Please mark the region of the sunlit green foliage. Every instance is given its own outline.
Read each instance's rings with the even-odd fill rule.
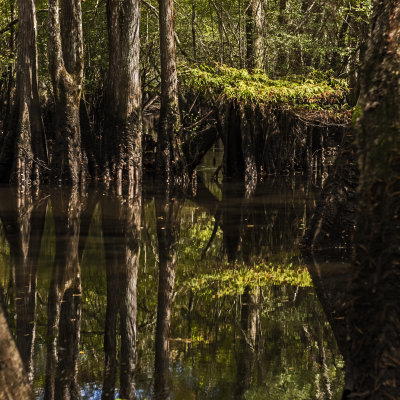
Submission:
[[[180,75],[183,83],[196,92],[200,92],[215,99],[222,97],[228,100],[248,104],[280,106],[307,106],[311,108],[322,108],[336,105],[338,109],[343,103],[348,90],[346,83],[342,80],[335,79],[323,80],[317,76],[305,78],[295,76],[281,80],[271,79],[261,70],[251,74],[246,69],[237,69],[222,65],[216,65],[212,67],[204,65],[199,67],[181,66]]]

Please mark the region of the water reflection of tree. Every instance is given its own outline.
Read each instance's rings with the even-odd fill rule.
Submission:
[[[15,295],[16,331],[17,349],[8,330],[3,313],[0,308],[0,359],[2,364],[0,376],[0,398],[13,398],[26,399],[31,398],[31,389],[28,383],[28,379],[32,384],[34,367],[33,356],[35,342],[36,322],[37,266],[45,218],[47,203],[47,198],[37,193],[33,196],[29,191],[21,193],[9,188],[7,193],[3,193],[0,199],[0,216],[5,236],[9,244],[10,252],[10,284]]]
[[[56,243],[55,256],[49,290],[47,313],[48,311],[47,330],[47,350],[45,388],[44,398],[48,400],[59,399],[80,399],[80,390],[77,381],[81,312],[81,283],[79,250],[81,222],[81,218],[87,199],[79,194],[75,188],[68,190],[58,190],[52,193],[51,197],[55,228]]]
[[[288,263],[298,256],[293,250],[299,238],[299,227],[307,215],[310,207],[307,203],[308,187],[294,188],[293,183],[289,186],[260,185],[251,191],[240,189],[240,185],[230,183],[223,188],[222,217],[223,242],[228,260],[232,265],[239,263],[251,268],[258,263],[273,261]],[[287,321],[273,322],[264,317],[261,328],[261,318],[262,308],[269,304],[275,307],[286,298],[293,308],[307,300],[304,296],[305,292],[302,288],[276,287],[261,290],[254,286],[247,286],[241,297],[240,328],[241,332],[236,351],[237,372],[235,394],[236,399],[244,398],[246,391],[250,390],[254,376],[256,365],[270,365],[271,371],[258,368],[259,379],[273,385],[274,374],[279,374],[282,367],[283,352],[280,346],[284,346]],[[316,398],[331,398],[330,379],[327,367],[328,355],[325,350],[326,334],[324,326],[318,322],[320,316],[316,310],[310,309],[313,318],[304,320],[301,328],[292,333],[300,337],[304,349],[309,348],[310,368],[317,372],[319,379],[315,381]],[[279,366],[271,362],[278,355]],[[275,340],[274,347],[269,341]],[[236,200],[232,208],[232,199]],[[299,194],[304,196],[302,200]],[[335,344],[331,343],[333,349]]]
[[[36,301],[37,265],[44,225],[47,203],[47,198],[39,196],[33,197],[30,192],[20,193],[10,188],[10,192],[0,198],[0,215],[5,235],[10,247],[11,275],[10,284],[15,283],[16,336],[17,346],[26,369],[29,381],[33,383],[33,373],[34,369],[33,356],[35,339],[36,323],[35,313],[36,309]]]
[[[251,255],[253,254],[255,237],[250,234],[255,222],[253,219],[257,220],[253,214],[258,211],[247,204],[254,195],[256,187],[252,186],[251,190],[245,190],[244,186],[237,183],[224,183],[223,187],[222,210],[222,219],[223,241],[229,264],[234,264],[236,261],[245,263],[251,269]],[[239,324],[241,333],[236,354],[237,358],[236,381],[234,396],[235,399],[243,399],[247,390],[250,388],[253,378],[253,373],[256,360],[256,353],[260,334],[258,330],[260,326],[259,321],[259,302],[258,289],[247,286],[241,298],[240,320]],[[234,208],[232,206],[233,199],[236,203]]]
[[[137,313],[137,281],[140,251],[141,199],[138,195],[126,200],[112,196],[106,196],[102,202],[102,218],[106,263],[107,285],[107,303],[104,342],[105,358],[104,379],[102,399],[114,399],[117,368],[117,339],[116,330],[119,313],[121,340],[120,367],[120,390],[119,397],[130,400],[135,398],[135,388],[134,381],[136,365]]]
[[[158,294],[155,349],[155,386],[154,390],[156,399],[167,399],[169,390],[169,357],[170,349],[169,345],[172,305],[175,280],[175,273],[179,240],[180,236],[180,212],[183,202],[179,195],[168,190],[159,194],[155,199],[157,222],[158,252],[159,254],[159,273]]]
[[[9,330],[8,325],[1,306],[0,307],[0,358],[1,362],[0,375],[0,399],[11,399],[28,400],[32,398],[32,394],[31,387],[29,383],[17,348]]]

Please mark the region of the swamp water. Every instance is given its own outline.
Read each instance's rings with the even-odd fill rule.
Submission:
[[[204,184],[199,183],[196,195],[185,199],[172,199],[173,205],[159,204],[145,183],[142,199],[128,202],[100,191],[92,191],[84,198],[70,192],[53,189],[41,192],[35,202],[19,200],[11,189],[0,189],[0,296],[12,331],[35,388],[36,398],[101,399],[104,387],[109,398],[122,398],[121,390],[132,388],[137,399],[263,399],[340,399],[344,380],[343,363],[333,333],[314,290],[311,278],[301,259],[298,244],[314,206],[316,195],[309,184],[274,178],[260,183],[251,196],[234,183],[217,184],[212,178],[215,167],[209,168],[205,165],[198,170]],[[156,335],[157,308],[165,315],[172,315],[169,341],[160,329]],[[164,293],[158,295],[158,262],[166,266]],[[155,366],[155,344],[161,349]],[[157,236],[165,242],[159,252]],[[173,258],[177,255],[176,268],[171,268]],[[167,303],[173,295],[172,309]]]

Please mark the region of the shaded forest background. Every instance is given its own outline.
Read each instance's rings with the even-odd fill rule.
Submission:
[[[61,35],[71,36],[68,40],[62,39],[64,58],[70,53],[63,48],[70,42],[82,40],[82,49],[78,51],[83,62],[74,80],[75,90],[81,92],[78,112],[76,103],[70,122],[56,121],[62,113],[62,99],[54,95],[69,85],[56,78],[55,49],[53,41],[54,22],[51,18],[54,2],[36,1],[37,30],[38,90],[43,125],[44,144],[37,144],[30,157],[42,172],[53,170],[53,181],[80,181],[79,174],[95,176],[134,179],[140,169],[141,157],[134,149],[142,146],[141,137],[132,131],[141,131],[141,116],[145,119],[144,130],[146,134],[151,116],[159,115],[162,92],[162,68],[166,67],[160,60],[160,22],[170,18],[175,29],[174,35],[178,71],[185,65],[214,65],[218,63],[232,67],[265,72],[270,78],[291,77],[309,77],[328,80],[333,77],[345,80],[351,89],[347,100],[352,106],[356,103],[359,90],[358,73],[361,59],[365,53],[372,7],[370,0],[336,0],[327,2],[320,0],[232,1],[220,0],[176,2],[169,18],[160,18],[158,3],[147,0],[140,2],[86,1],[81,2],[61,2]],[[16,103],[18,31],[22,33],[18,24],[18,5],[16,0],[1,0],[0,5],[0,145],[5,144],[6,133],[15,130],[15,116],[12,105]],[[79,135],[70,141],[82,142],[83,151],[63,157],[75,160],[67,170],[59,156],[68,146],[57,141],[56,125],[66,127],[74,119],[80,126]],[[63,9],[69,3],[82,6],[82,32],[72,39],[74,30],[63,27]],[[180,112],[178,122],[189,127],[197,123],[199,108],[193,106],[193,98],[183,98],[180,90]],[[178,166],[182,151],[181,143],[173,144],[170,153]],[[150,137],[144,136],[143,150],[155,145]],[[11,163],[2,159],[3,182]],[[166,61],[174,58],[174,48],[167,49]],[[128,150],[125,155],[117,154],[122,142]],[[168,78],[175,75],[172,64],[164,75]],[[3,154],[18,153],[3,145]],[[10,181],[16,181],[21,174],[11,174]],[[170,101],[176,95],[177,89],[172,89]],[[126,86],[132,93],[121,93]],[[140,18],[140,33],[135,27]],[[30,153],[31,149],[24,149],[21,154]],[[67,69],[71,61],[64,59]],[[150,122],[150,129],[159,126]],[[113,34],[112,25],[119,27]],[[65,131],[60,137],[69,137]],[[33,143],[42,141],[33,137]],[[81,142],[71,148],[80,148]],[[123,70],[130,73],[124,77]],[[131,64],[122,64],[129,59]],[[76,165],[88,166],[79,169]],[[138,70],[135,65],[141,63]]]

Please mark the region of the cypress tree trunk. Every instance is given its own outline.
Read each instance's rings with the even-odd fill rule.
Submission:
[[[170,183],[175,182],[185,183],[187,179],[186,165],[181,148],[181,139],[179,138],[180,122],[180,117],[178,97],[178,84],[174,36],[174,15],[173,0],[159,0],[160,51],[161,57],[161,101],[160,120],[158,133],[157,150],[157,171],[162,182]]]
[[[106,176],[113,177],[120,192],[123,179],[127,180],[129,185],[140,183],[142,170],[142,143],[141,91],[139,58],[140,48],[139,32],[140,24],[140,0],[107,0],[107,14],[109,45],[109,65],[107,95],[105,104],[106,122],[103,147],[106,169]]]
[[[0,157],[0,176],[2,181],[12,181],[22,187],[28,187],[32,181],[38,183],[44,168],[46,168],[47,160],[44,148],[44,129],[41,117],[39,100],[37,76],[37,49],[36,45],[37,31],[35,2],[31,0],[18,0],[18,16],[19,20],[18,39],[16,95],[10,130],[4,143]]]
[[[356,125],[356,135],[359,151],[360,178],[359,193],[360,199],[357,215],[356,231],[354,237],[355,248],[353,265],[354,271],[351,287],[352,301],[349,319],[350,355],[353,365],[353,388],[351,392],[351,399],[390,399],[399,397],[400,357],[400,271],[399,267],[400,253],[400,225],[399,221],[400,195],[400,84],[399,76],[400,66],[400,3],[389,0],[374,0],[372,30],[361,78],[361,89],[360,102],[362,113]]]
[[[250,0],[246,10],[246,29],[247,51],[247,69],[250,70],[263,68],[263,34],[262,36],[264,14],[261,0]]]
[[[51,179],[57,183],[66,182],[76,185],[84,182],[87,174],[87,161],[81,147],[81,139],[79,109],[83,78],[83,48],[82,25],[81,0],[61,0],[61,16],[59,9],[59,0],[49,0],[48,4],[50,25],[48,46],[49,60],[49,69],[52,80],[55,102],[56,124],[56,141],[51,164]]]

